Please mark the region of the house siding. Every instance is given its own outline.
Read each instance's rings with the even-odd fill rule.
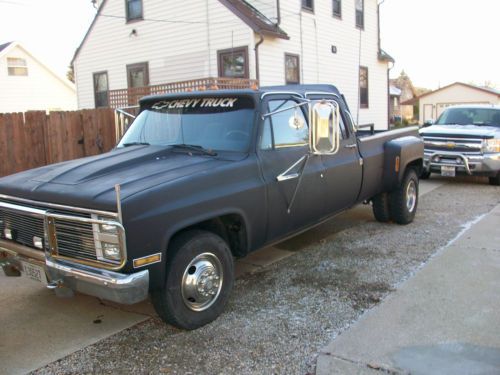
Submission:
[[[248,46],[249,78],[256,78],[255,55],[254,47],[261,37],[218,0],[196,0],[180,3],[151,0],[144,0],[144,20],[126,24],[124,2],[120,0],[107,0],[75,61],[75,70],[80,108],[85,108],[94,106],[92,73],[107,70],[110,90],[127,88],[126,65],[148,61],[150,85],[214,76],[218,76],[217,50]],[[281,27],[289,36],[290,40],[267,36],[259,48],[259,78],[261,86],[285,84],[285,53],[300,55],[301,83],[328,83],[336,85],[345,95],[354,117],[360,124],[373,123],[377,129],[388,129],[388,115],[387,63],[378,61],[378,25],[376,0],[365,0],[365,26],[363,30],[356,28],[354,1],[342,1],[342,19],[333,16],[332,0],[316,0],[314,13],[301,11],[301,0],[281,0]],[[358,109],[358,82],[360,65],[369,68],[369,108]],[[270,19],[276,19],[276,0],[247,0]],[[188,20],[201,23],[186,24],[165,22],[165,20]],[[337,46],[337,54],[332,53],[332,46]],[[129,36],[134,28],[138,36]],[[110,18],[105,15],[119,16],[123,18]],[[207,17],[210,21],[207,28]]]
[[[30,110],[67,110],[76,109],[76,94],[75,90],[70,83],[66,84],[52,72],[34,58],[21,47],[17,45],[0,56],[0,113],[15,112],[24,112]],[[26,59],[28,71],[28,76],[9,76],[7,60],[8,57]]]
[[[213,76],[217,76],[217,50],[244,46],[248,47],[249,57],[249,69],[252,77],[255,71],[254,54],[254,39],[252,30],[228,9],[215,0],[197,0],[186,2],[155,0],[144,1],[143,16],[146,20],[126,23],[124,0],[109,0],[104,3],[104,7],[82,47],[75,61],[75,71],[78,94],[78,105],[81,109],[94,107],[94,99],[92,73],[100,71],[108,71],[109,90],[127,88],[126,65],[141,62],[149,62],[149,80],[151,85]],[[200,23],[178,23],[184,20]],[[105,17],[106,15],[118,16],[122,18]],[[137,36],[130,35],[135,28]],[[209,24],[207,26],[207,3]],[[177,22],[165,22],[170,19]]]
[[[342,1],[342,19],[333,17],[332,1],[316,0],[314,13],[301,11],[300,1],[281,1],[282,27],[289,35],[290,40],[268,39],[259,47],[260,71],[260,80],[262,85],[276,85],[285,83],[284,57],[285,53],[299,54],[301,58],[301,83],[330,83],[336,85],[346,97],[354,119],[358,119],[358,66],[368,67],[369,75],[369,108],[359,110],[359,124],[374,123],[376,129],[388,129],[388,105],[387,64],[378,60],[378,31],[377,4],[375,0],[365,0],[365,27],[361,32],[355,25],[355,14],[354,1]],[[332,53],[332,46],[337,46],[337,54]],[[361,38],[361,59],[359,54]]]

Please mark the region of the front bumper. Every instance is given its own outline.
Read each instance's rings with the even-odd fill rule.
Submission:
[[[458,173],[470,175],[495,176],[500,172],[500,153],[486,154],[474,154],[474,155],[450,151],[446,151],[424,150],[424,170],[432,172],[440,172],[442,166],[447,166],[454,167]]]
[[[47,257],[44,253],[4,240],[0,240],[0,263],[4,270],[11,266],[23,273],[23,262],[35,264],[44,268],[50,288],[61,287],[66,287],[72,290],[103,299],[123,304],[134,304],[147,298],[149,287],[149,271],[145,270],[131,274],[123,274],[62,260],[57,260]]]

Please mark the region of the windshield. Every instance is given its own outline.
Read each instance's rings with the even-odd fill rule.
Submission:
[[[252,99],[247,97],[218,97],[216,98],[190,98],[165,101],[160,101],[147,106],[135,120],[120,142],[118,147],[124,147],[132,145],[154,145],[158,146],[179,145],[199,146],[208,150],[246,152],[248,151],[254,116],[254,104]]]
[[[435,124],[440,125],[473,125],[496,126],[500,126],[500,109],[492,108],[450,108],[443,112]]]

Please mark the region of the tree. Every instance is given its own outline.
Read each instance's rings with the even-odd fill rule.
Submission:
[[[74,68],[72,64],[68,66],[68,70],[66,74],[66,78],[70,81],[74,83],[75,83],[74,76]]]

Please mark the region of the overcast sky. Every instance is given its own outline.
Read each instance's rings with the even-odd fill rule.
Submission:
[[[500,0],[477,0],[473,1],[453,0],[387,0],[381,5],[382,47],[397,60],[391,75],[397,75],[404,69],[416,85],[433,89],[456,81],[471,82],[482,85],[487,81],[492,82],[500,90],[500,34],[498,26],[500,22]],[[0,44],[7,41],[18,40],[31,52],[61,75],[65,74],[75,50],[80,43],[95,13],[90,0],[0,0]]]

